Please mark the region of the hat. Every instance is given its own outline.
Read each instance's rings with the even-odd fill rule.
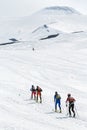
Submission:
[[[56,90],[55,93],[56,94],[58,94]]]
[[[70,93],[66,95],[69,97],[72,95]]]

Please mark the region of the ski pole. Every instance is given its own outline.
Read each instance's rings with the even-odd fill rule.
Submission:
[[[77,116],[79,117],[78,111],[77,110],[76,105],[74,105]]]
[[[67,104],[66,106],[66,114],[68,117],[69,113],[69,109]]]
[[[66,103],[66,114],[68,117],[69,113],[69,103]]]

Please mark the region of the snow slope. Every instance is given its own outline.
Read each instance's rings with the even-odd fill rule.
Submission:
[[[47,130],[74,130],[72,129],[79,130],[87,130],[87,35],[86,28],[87,26],[86,21],[87,17],[78,15],[77,14],[77,19],[84,17],[83,22],[79,20],[80,26],[79,25],[80,32],[77,27],[73,33],[62,33],[66,31],[58,28],[59,36],[51,39],[39,40],[42,36],[52,34],[56,31],[52,25],[53,29],[50,29],[50,25],[48,21],[46,24],[50,33],[43,29],[44,22],[39,25],[39,18],[35,25],[32,21],[32,27],[31,31],[33,33],[27,32],[26,35],[29,33],[32,35],[26,38],[25,35],[27,25],[30,26],[30,24],[22,23],[17,25],[16,21],[13,20],[12,25],[14,24],[16,26],[9,26],[9,22],[7,25],[7,28],[10,28],[9,31],[12,36],[9,35],[12,39],[13,34],[10,29],[17,27],[22,28],[23,26],[23,30],[22,34],[20,33],[21,37],[15,33],[15,38],[19,40],[22,36],[23,41],[20,40],[20,43],[16,43],[11,45],[0,46],[0,130],[34,130],[38,129],[42,130],[46,129]],[[76,118],[69,118],[65,115],[67,114],[67,109],[65,105],[65,101],[67,96],[67,93],[71,93],[76,99],[75,108],[76,114]],[[37,104],[34,100],[30,100],[30,88],[32,84],[41,86],[43,90],[42,95],[43,100],[42,104],[38,103]],[[54,103],[53,98],[55,91],[59,92],[62,98],[61,101],[62,109],[62,113],[55,113],[51,110],[54,109]],[[74,30],[74,24],[76,17],[72,16],[71,25],[71,29]],[[70,16],[60,16],[66,21],[71,19],[71,14]],[[3,37],[5,37],[6,30],[3,26]],[[34,47],[36,51],[32,51],[32,47]],[[55,27],[59,27],[56,24],[55,22]],[[4,22],[2,25],[4,26]],[[24,24],[24,26],[20,25]],[[66,23],[64,26],[66,27]],[[7,39],[10,37],[6,37]],[[68,31],[68,26],[67,29]],[[35,38],[33,39],[30,38]]]

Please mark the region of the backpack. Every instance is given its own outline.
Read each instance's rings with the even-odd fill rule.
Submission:
[[[55,96],[56,99],[61,99],[60,95],[58,94],[56,95]]]

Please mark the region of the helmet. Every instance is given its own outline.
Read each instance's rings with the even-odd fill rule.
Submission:
[[[32,88],[34,88],[34,85],[32,85]]]
[[[58,94],[56,90],[55,92],[55,95]]]
[[[66,95],[69,97],[72,95],[70,93]]]

